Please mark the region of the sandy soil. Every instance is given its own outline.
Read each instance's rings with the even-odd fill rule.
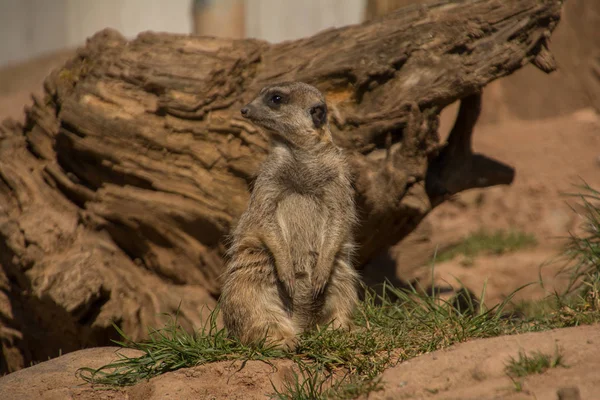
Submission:
[[[597,396],[600,383],[600,376],[597,372],[600,365],[598,342],[600,338],[600,325],[581,327],[487,339],[459,344],[448,349],[434,352],[408,361],[386,371],[383,375],[385,390],[368,397],[374,399],[386,399],[425,398],[450,400],[455,399],[556,399],[558,390],[571,387],[577,387],[582,399],[592,399]],[[540,351],[546,354],[554,354],[557,348],[564,355],[567,368],[558,368],[547,370],[544,374],[530,376],[523,379],[523,390],[518,392],[510,378],[505,374],[505,365],[511,357],[518,358],[519,351],[531,352]]]
[[[569,389],[578,391],[582,399],[594,399],[600,384],[600,346],[600,325],[594,325],[467,342],[409,360],[387,370],[383,375],[383,390],[370,394],[368,399],[515,399],[555,399],[559,390]],[[98,400],[102,399],[121,400],[155,400],[172,398],[181,400],[204,399],[263,399],[273,392],[272,384],[279,388],[292,376],[292,363],[288,360],[276,360],[273,366],[257,361],[242,363],[223,362],[175,371],[121,390],[100,390],[91,388],[76,377],[75,371],[82,366],[97,367],[115,359],[115,348],[96,348],[72,353],[11,374],[0,380],[0,393],[8,393],[12,399],[27,400]],[[522,390],[518,392],[504,369],[511,357],[518,357],[520,350],[529,353],[540,351],[546,354],[554,354],[557,349],[564,357],[565,367],[550,369],[543,373],[520,378]],[[135,353],[130,351],[127,355],[132,357]],[[562,397],[573,400],[579,397]]]
[[[498,256],[484,255],[476,257],[467,265],[460,256],[451,261],[435,263],[434,280],[436,286],[457,289],[461,283],[478,296],[486,283],[485,302],[490,306],[503,300],[516,289],[524,284],[538,281],[541,275],[545,286],[533,285],[519,292],[515,300],[538,299],[555,290],[563,289],[568,281],[567,275],[556,275],[565,265],[557,260],[569,232],[578,232],[583,220],[573,209],[578,210],[578,200],[565,195],[579,190],[576,186],[586,182],[596,188],[600,188],[600,117],[593,109],[583,109],[570,114],[541,120],[520,120],[512,119],[496,124],[484,124],[476,128],[473,145],[475,150],[516,167],[516,178],[512,185],[466,191],[435,209],[408,238],[390,251],[390,258],[382,257],[367,267],[364,274],[369,283],[375,283],[394,273],[398,283],[419,281],[426,286],[431,280],[431,265],[435,252],[457,243],[469,234],[477,231],[516,230],[534,234],[539,244],[534,248]],[[452,119],[453,107],[441,117],[446,130]]]
[[[516,178],[512,185],[466,191],[435,209],[421,224],[417,230],[390,252],[395,264],[382,268],[385,260],[377,260],[364,272],[372,282],[394,269],[399,280],[431,282],[431,262],[436,251],[458,243],[469,234],[477,231],[516,230],[533,234],[539,243],[534,249],[495,256],[479,256],[466,266],[460,256],[452,261],[435,263],[435,281],[437,285],[457,287],[459,281],[476,294],[481,292],[484,282],[488,282],[486,300],[490,305],[502,300],[514,290],[525,283],[538,281],[540,269],[547,291],[538,286],[531,286],[519,294],[516,298],[539,298],[554,290],[563,288],[568,278],[555,275],[564,265],[556,260],[569,233],[579,231],[583,219],[573,209],[578,210],[578,199],[565,195],[579,190],[576,186],[586,182],[596,188],[600,187],[600,117],[593,109],[583,109],[571,114],[540,120],[508,120],[502,123],[482,125],[476,128],[473,145],[475,150],[516,167]],[[441,118],[447,126],[452,116],[451,110]]]

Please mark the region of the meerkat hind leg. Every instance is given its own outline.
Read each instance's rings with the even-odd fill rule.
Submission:
[[[243,343],[248,344],[257,344],[266,339],[266,345],[292,350],[296,348],[296,338],[297,330],[294,323],[286,310],[280,291],[281,289],[275,281],[274,277],[267,280],[256,279],[256,271],[236,270],[224,287],[222,297],[222,311],[225,324],[229,331]]]

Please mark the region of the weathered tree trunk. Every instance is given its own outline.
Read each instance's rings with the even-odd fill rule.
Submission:
[[[5,370],[84,346],[106,344],[113,333],[109,322],[114,319],[133,339],[144,336],[147,326],[156,326],[159,312],[173,313],[180,305],[179,321],[188,327],[202,322],[201,304],[213,305],[218,295],[227,233],[247,204],[249,186],[269,147],[266,138],[239,116],[239,109],[266,83],[298,79],[315,85],[326,94],[331,113],[331,127],[336,140],[351,156],[361,220],[359,260],[362,264],[412,231],[426,214],[449,195],[469,188],[511,183],[513,169],[470,150],[470,136],[479,111],[481,87],[531,62],[547,72],[554,68],[546,43],[560,15],[561,3],[555,0],[442,0],[427,6],[407,7],[384,18],[359,25],[324,31],[310,38],[274,45],[254,40],[235,40],[147,33],[130,42],[109,29],[96,34],[62,69],[53,72],[45,81],[45,96],[28,109],[25,127],[5,120],[0,132],[0,286],[13,314],[2,316],[4,352],[15,356],[2,366]],[[448,144],[440,144],[437,130],[439,110],[458,99],[464,99]]]

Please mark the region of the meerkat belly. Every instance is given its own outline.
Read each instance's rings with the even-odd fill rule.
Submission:
[[[306,278],[310,278],[312,270],[317,260],[319,249],[323,239],[325,220],[324,210],[315,200],[307,196],[303,196],[298,194],[292,194],[280,202],[277,209],[277,221],[280,226],[283,233],[284,239],[289,247],[292,260],[294,264],[294,271],[298,279]]]

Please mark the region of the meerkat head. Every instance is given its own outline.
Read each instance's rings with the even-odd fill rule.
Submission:
[[[301,82],[285,82],[264,87],[255,99],[241,109],[242,116],[262,128],[276,140],[281,140],[299,146],[305,146],[331,139],[327,123],[327,107],[324,97],[319,90],[312,86]]]

